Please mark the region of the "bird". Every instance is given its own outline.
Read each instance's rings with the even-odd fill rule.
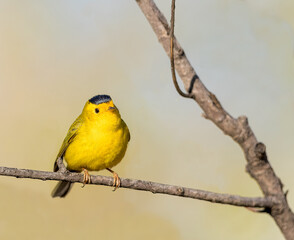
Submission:
[[[117,173],[110,169],[121,161],[125,154],[130,137],[130,133],[128,127],[122,118],[117,107],[114,104],[110,96],[102,94],[104,95],[96,95],[87,101],[81,113],[70,127],[57,156],[54,165],[54,173],[60,169],[57,160],[60,158],[64,160],[67,164],[65,168],[71,172],[84,172],[83,186],[91,181],[88,171],[97,171],[106,169],[113,174],[114,181],[113,185],[115,191],[120,185],[120,179]],[[66,181],[60,181],[53,190],[51,194],[52,197],[65,197],[68,193],[73,183]]]

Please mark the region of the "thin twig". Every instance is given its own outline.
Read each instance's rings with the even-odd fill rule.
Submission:
[[[170,195],[189,198],[202,200],[217,203],[232,205],[237,206],[265,208],[271,207],[278,202],[274,197],[259,197],[253,198],[227,194],[214,193],[212,192],[194,189],[179,186],[164,184],[148,181],[132,179],[120,178],[121,182],[121,188],[126,188],[135,190],[148,191],[153,193],[157,193]],[[4,167],[0,167],[0,175],[6,176],[10,176],[18,178],[26,178],[44,180],[42,181],[50,180],[65,181],[83,183],[83,174],[78,173],[66,172],[50,172],[26,169],[21,169]],[[91,175],[91,184],[99,185],[103,185],[113,187],[113,177],[102,176],[98,175]]]
[[[191,98],[193,97],[189,94],[183,92],[180,88],[178,84],[175,71],[174,60],[174,34],[175,16],[175,0],[172,0],[171,11],[171,18],[170,23],[171,27],[170,40],[170,60],[172,76],[173,82],[176,89],[179,94],[183,97],[187,98]]]

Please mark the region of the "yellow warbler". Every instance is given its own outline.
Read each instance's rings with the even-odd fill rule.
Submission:
[[[81,114],[70,127],[57,156],[54,167],[54,171],[58,171],[57,159],[62,158],[66,161],[68,170],[71,171],[80,172],[84,171],[84,183],[90,183],[90,176],[87,170],[92,171],[98,171],[104,169],[108,170],[113,174],[115,190],[121,184],[118,175],[110,169],[121,161],[125,154],[130,137],[129,129],[122,119],[118,110],[109,95],[97,95],[87,101]],[[62,181],[57,184],[52,193],[52,197],[65,197],[71,187],[72,183],[66,181]]]

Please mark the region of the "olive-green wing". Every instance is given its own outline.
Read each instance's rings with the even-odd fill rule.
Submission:
[[[81,115],[74,121],[74,122],[70,127],[66,136],[60,149],[55,161],[54,167],[54,171],[57,171],[58,169],[57,162],[56,162],[58,158],[62,158],[66,150],[70,144],[74,139],[77,134],[83,123],[83,119]]]

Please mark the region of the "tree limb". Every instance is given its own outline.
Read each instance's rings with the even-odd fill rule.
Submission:
[[[257,197],[253,198],[227,194],[223,194],[177,186],[147,181],[131,179],[120,178],[121,182],[120,188],[126,188],[135,190],[148,191],[153,193],[157,193],[202,200],[217,203],[247,207],[270,208],[279,202],[275,197]],[[26,169],[21,169],[4,167],[0,167],[0,175],[5,176],[10,176],[18,178],[26,178],[44,180],[42,181],[51,180],[75,182],[83,183],[83,174],[78,173],[66,172],[63,171],[53,172],[42,171]],[[109,186],[113,186],[113,178],[111,177],[96,175],[91,175],[91,184]]]
[[[224,134],[229,135],[234,141],[238,143],[244,152],[247,163],[247,171],[251,177],[255,179],[266,197],[271,196],[277,197],[280,201],[272,207],[270,213],[287,240],[294,239],[294,215],[289,206],[285,195],[283,191],[283,186],[280,180],[276,175],[267,158],[265,145],[257,140],[253,132],[248,123],[247,117],[241,116],[236,119],[226,112],[214,94],[207,89],[201,81],[187,58],[184,51],[176,39],[174,39],[175,55],[175,67],[184,84],[185,88],[188,92],[203,110],[206,118],[209,119],[224,132]],[[170,47],[170,29],[166,19],[152,0],[135,0],[150,24],[159,41],[168,55]]]

